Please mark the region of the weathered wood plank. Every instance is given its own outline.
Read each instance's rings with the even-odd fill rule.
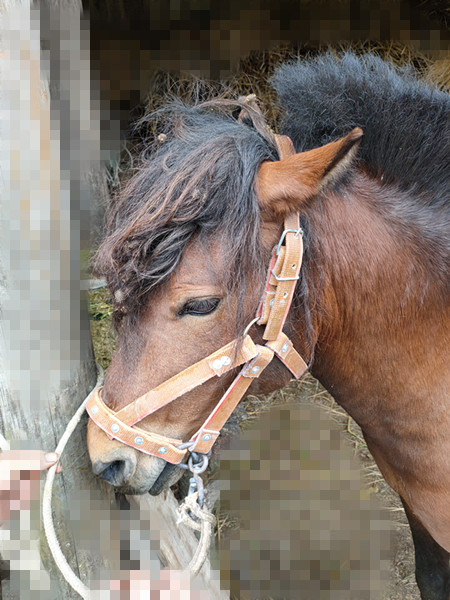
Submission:
[[[2,58],[2,79],[8,86],[1,98],[2,109],[10,117],[2,122],[1,140],[7,150],[2,153],[2,248],[1,252],[2,358],[0,381],[0,429],[14,448],[40,448],[53,451],[71,416],[96,381],[95,366],[90,343],[88,315],[80,291],[80,251],[89,242],[89,187],[85,177],[99,155],[99,141],[90,111],[89,80],[89,61],[83,53],[80,23],[81,2],[30,5],[20,2],[3,6],[6,50]],[[104,553],[105,560],[100,561],[94,547],[101,534],[100,526],[84,527],[83,520],[88,514],[93,524],[99,523],[98,509],[107,515],[114,497],[110,489],[106,494],[91,475],[82,426],[79,427],[62,461],[64,474],[57,477],[54,496],[55,520],[62,547],[74,569],[83,577],[93,577],[101,561],[107,564],[115,551]],[[21,511],[20,520],[12,522],[2,548],[3,557],[11,560],[11,580],[2,587],[4,599],[37,597],[66,599],[78,597],[61,579],[53,561],[49,559],[40,529],[39,506],[32,506],[31,511]],[[41,544],[42,559],[50,574],[41,568],[39,554]]]
[[[95,366],[91,346],[88,316],[80,282],[80,256],[89,246],[90,185],[88,177],[100,155],[99,128],[91,115],[89,61],[83,47],[80,23],[81,1],[68,3],[42,3],[38,6],[11,3],[5,10],[8,51],[2,58],[4,79],[10,87],[0,101],[10,117],[3,125],[1,139],[9,143],[1,168],[3,190],[0,301],[3,313],[1,337],[2,364],[0,368],[0,431],[11,443],[12,448],[41,448],[49,452],[55,448],[73,414],[95,383]],[[86,583],[104,580],[106,588],[112,574],[158,557],[157,547],[170,567],[177,568],[188,563],[197,540],[191,531],[180,531],[175,525],[176,501],[170,493],[159,499],[141,498],[138,503],[148,524],[148,531],[138,528],[139,536],[153,540],[152,553],[144,545],[135,547],[130,561],[121,561],[121,555],[136,526],[134,512],[118,507],[112,488],[93,477],[86,447],[86,415],[72,437],[62,458],[63,473],[56,477],[53,495],[54,522],[61,547],[75,573]],[[11,579],[1,585],[4,600],[36,598],[66,600],[80,597],[63,581],[50,555],[40,525],[39,505],[35,504],[8,528],[3,527],[0,551],[11,562]],[[205,571],[201,577],[205,589],[216,588]],[[221,597],[219,591],[210,597]]]
[[[142,520],[151,524],[152,535],[156,535],[159,540],[161,557],[163,561],[169,568],[180,570],[185,569],[192,559],[198,545],[198,540],[190,528],[183,524],[177,524],[177,513],[178,503],[172,492],[169,490],[156,497],[152,497],[148,495],[135,497],[130,500],[138,505]],[[211,570],[209,561],[206,562],[192,585],[199,589],[208,591],[210,600],[224,600],[229,598],[229,593],[220,589],[219,573]]]

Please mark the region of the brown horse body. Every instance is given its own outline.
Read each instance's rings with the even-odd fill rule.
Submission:
[[[450,383],[447,365],[450,328],[448,301],[442,281],[436,281],[435,266],[430,255],[423,252],[424,240],[421,236],[402,236],[396,225],[380,216],[379,196],[384,194],[375,183],[362,176],[344,202],[331,193],[310,215],[310,227],[314,229],[324,264],[328,265],[322,286],[322,295],[316,300],[322,307],[322,318],[317,324],[317,341],[313,372],[361,427],[369,447],[385,477],[441,545],[450,551],[450,409],[448,402]]]
[[[360,136],[357,130],[337,142],[280,161],[260,160],[253,191],[259,211],[257,236],[261,258],[252,270],[244,269],[246,289],[242,297],[229,281],[239,268],[227,232],[194,230],[179,254],[177,269],[169,271],[146,296],[138,316],[125,315],[117,349],[106,378],[104,401],[115,411],[234,338],[236,320],[253,318],[264,284],[263,274],[270,252],[281,233],[284,214],[300,212],[305,232],[306,252],[301,284],[285,328],[298,352],[311,361],[312,372],[361,426],[369,448],[387,481],[400,494],[410,521],[416,549],[417,580],[424,600],[447,600],[450,596],[450,418],[448,359],[450,328],[448,300],[448,251],[441,203],[436,211],[436,223],[429,224],[430,207],[428,202],[417,203],[413,190],[406,190],[366,166],[353,163]],[[112,440],[90,422],[87,441],[95,472],[129,493],[157,493],[180,477],[177,470],[158,458],[141,453]],[[125,267],[143,233],[135,224],[148,219],[148,232],[166,209],[162,224],[176,223],[179,206],[167,200],[136,209],[131,219],[124,199],[114,214],[109,235],[98,256],[120,306],[122,298],[120,279],[112,275]],[[196,431],[233,377],[232,373],[204,384],[143,421],[142,428],[186,440]],[[252,394],[278,388],[291,378],[281,363],[272,363],[252,390]],[[117,259],[119,246],[132,239],[128,259]],[[131,182],[123,194],[138,196],[142,189]],[[249,119],[261,134],[262,126],[248,107]],[[259,326],[250,331],[256,342],[260,340]],[[189,192],[195,197],[201,184],[198,180]],[[144,264],[155,251],[156,243],[143,259]],[[184,195],[173,184],[174,198]],[[224,151],[215,159],[231,160]],[[416,210],[398,210],[416,203]],[[169,148],[165,164],[171,169]]]

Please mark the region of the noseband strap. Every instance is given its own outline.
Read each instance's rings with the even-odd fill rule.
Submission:
[[[254,380],[258,378],[275,355],[297,379],[305,373],[308,367],[305,362],[293,347],[292,342],[282,331],[290,308],[300,271],[303,254],[303,242],[298,213],[285,218],[284,230],[271,258],[264,293],[254,322],[265,327],[263,337],[265,345],[255,345],[250,336],[245,333],[243,340],[233,341],[144,394],[116,413],[106,405],[102,398],[102,388],[97,389],[87,404],[86,409],[92,419],[111,439],[115,439],[144,453],[162,458],[171,464],[181,464],[189,452],[207,454],[211,449],[225,423]],[[242,365],[242,369],[197,432],[186,442],[144,430],[135,425],[142,420],[213,377],[218,377]],[[275,136],[281,159],[294,153],[292,142],[285,136]]]
[[[118,412],[114,412],[102,401],[102,388],[97,388],[87,405],[86,409],[92,419],[110,438],[114,438],[147,454],[163,457],[167,462],[177,464],[183,460],[188,450],[177,448],[182,444],[182,440],[170,438],[146,431],[134,426],[138,422],[198,386],[215,376],[220,376],[232,369],[243,364],[247,364],[259,355],[259,350],[250,337],[246,335],[236,355],[235,348],[235,341],[230,343],[166,381],[159,386],[148,392]]]

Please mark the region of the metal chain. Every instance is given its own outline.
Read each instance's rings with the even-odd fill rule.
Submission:
[[[204,505],[204,484],[201,475],[207,469],[211,452],[207,454],[203,454],[191,452],[187,465],[182,467],[187,469],[192,473],[188,493],[186,497],[178,509],[179,517],[177,524],[184,523],[192,529],[200,532],[200,538],[198,546],[193,558],[188,566],[192,576],[196,576],[201,569],[205,561],[208,554],[212,532],[213,525],[215,524],[215,517]]]

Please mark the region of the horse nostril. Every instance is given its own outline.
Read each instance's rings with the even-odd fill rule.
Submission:
[[[133,466],[130,460],[117,460],[109,463],[104,463],[99,461],[93,464],[93,472],[100,477],[112,485],[118,487],[122,486],[127,483],[133,471]]]

